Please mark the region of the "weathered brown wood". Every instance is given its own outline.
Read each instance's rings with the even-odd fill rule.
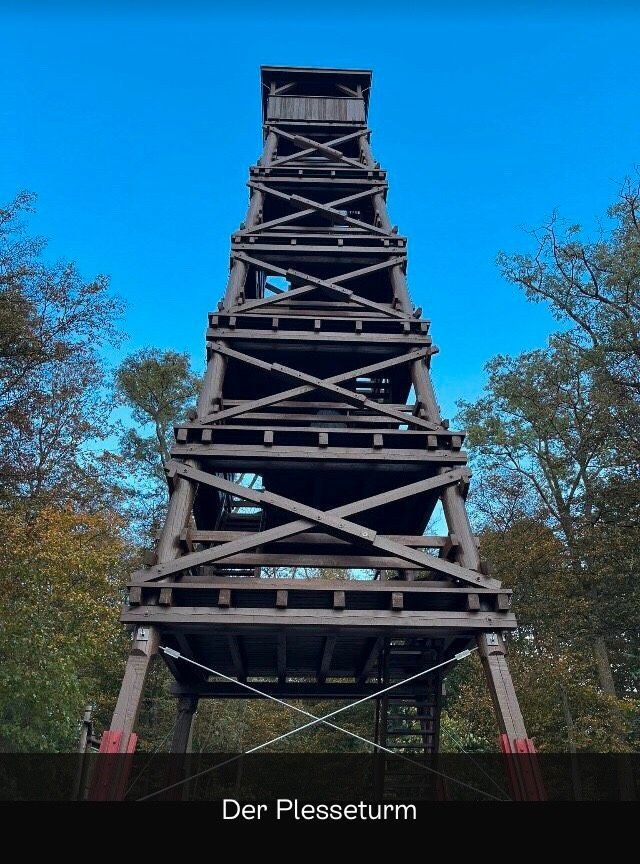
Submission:
[[[231,606],[231,593],[230,589],[225,587],[220,587],[218,595],[218,606],[227,608]]]
[[[467,611],[480,611],[480,598],[478,594],[470,593],[467,597]]]
[[[313,681],[261,682],[259,689],[265,693],[289,701],[295,699],[308,699],[313,700],[326,699],[346,701],[372,695],[380,688],[380,684],[373,682],[359,683],[355,681],[330,681],[323,684],[314,679]],[[263,698],[232,683],[223,681],[221,682],[204,682],[192,685],[177,683],[172,686],[172,691],[176,696],[184,693],[196,695],[200,698],[227,699]],[[410,688],[401,688],[396,691],[399,695],[411,695]]]
[[[312,155],[315,151],[315,147],[308,147],[303,150],[293,153],[289,155],[277,158],[270,163],[270,168],[276,168],[294,160],[300,159]],[[366,130],[360,129],[326,142],[327,146],[334,148],[337,145],[342,144],[366,134]],[[357,167],[358,172],[362,171],[359,164]]]
[[[287,657],[287,651],[286,632],[283,631],[278,634],[277,661],[277,666],[278,680],[280,683],[284,683],[286,679]]]
[[[395,611],[401,611],[404,607],[404,602],[403,593],[395,591],[391,593],[391,609]]]
[[[227,639],[228,647],[235,671],[236,677],[243,682],[246,678],[246,666],[242,648],[239,637],[235,634],[228,634]]]
[[[171,745],[171,752],[175,754],[190,752],[191,747],[191,739],[192,727],[194,715],[198,705],[198,701],[197,697],[191,695],[189,696],[183,696],[178,699],[176,723],[175,722]]]
[[[333,593],[337,591],[342,594],[375,593],[445,594],[463,598],[480,596],[472,589],[454,585],[448,581],[438,581],[425,579],[405,581],[401,580],[345,579],[314,578],[310,579],[289,578],[225,577],[214,577],[205,581],[192,582],[187,579],[168,583],[175,591],[206,591],[226,589],[242,592],[250,592],[259,591],[276,592],[284,589],[290,592],[322,592]],[[487,598],[508,597],[512,594],[510,589],[495,588],[483,590],[482,596]]]
[[[249,181],[248,186],[265,194],[270,194],[283,200],[301,205],[302,209],[292,213],[238,232],[242,237],[277,226],[289,224],[313,213],[318,209],[327,210],[341,218],[346,218],[334,209],[338,206],[345,205],[384,191],[384,186],[373,186],[332,201],[328,205],[320,204],[318,202],[281,192],[263,182]],[[375,227],[365,223],[360,223],[367,228],[376,231]]]
[[[127,623],[152,622],[157,625],[193,626],[197,627],[254,625],[259,626],[291,627],[326,628],[333,630],[338,626],[369,629],[397,630],[403,632],[417,628],[433,629],[441,633],[448,631],[482,631],[491,632],[496,629],[514,629],[516,625],[515,616],[511,613],[422,610],[406,610],[392,614],[387,610],[365,610],[336,607],[332,610],[305,609],[223,608],[204,606],[175,606],[170,608],[157,606],[144,606],[125,609],[122,614],[122,620]]]
[[[364,683],[369,676],[384,644],[384,638],[380,636],[372,638],[369,642],[369,647],[365,654],[364,659],[356,676],[356,680],[360,683]]]
[[[415,535],[383,535],[399,543],[420,548],[440,548],[448,544],[449,537],[430,535],[419,536]],[[245,532],[235,531],[210,531],[191,529],[188,533],[189,538],[194,542],[221,542],[239,539],[245,536]],[[290,542],[301,545],[337,545],[349,546],[348,541],[344,541],[327,534],[316,533],[294,537]],[[279,548],[277,542],[273,549]]]
[[[122,618],[136,633],[112,728],[124,729],[123,748],[135,721],[145,677],[160,642],[240,680],[263,680],[268,691],[295,698],[328,698],[373,692],[372,675],[387,682],[452,655],[476,638],[501,730],[513,745],[527,736],[506,663],[503,633],[516,627],[508,592],[483,569],[465,508],[469,479],[461,431],[452,432],[440,415],[429,373],[434,349],[421,309],[414,309],[407,286],[407,241],[392,223],[386,207],[387,177],[371,154],[366,123],[371,75],[365,72],[264,67],[265,149],[249,180],[250,203],[245,220],[232,235],[229,281],[207,333],[207,369],[195,417],[177,426],[168,477],[171,493],[167,517],[151,568],[135,574]],[[185,752],[197,697],[244,698],[248,694],[230,680],[205,681],[206,674],[163,654],[181,697],[172,750]],[[440,672],[393,694],[412,710],[419,733],[411,742],[378,724],[378,735],[400,750],[437,750]],[[372,570],[378,578],[310,579],[256,578],[277,567]],[[442,502],[449,537],[422,537],[439,498]],[[385,699],[377,712],[380,719],[394,700]]]
[[[128,600],[130,605],[139,605],[142,601],[142,588],[140,587],[133,586],[129,588]]]
[[[324,641],[321,660],[318,672],[318,683],[324,683],[329,673],[337,638],[336,634],[329,634],[325,637]]]
[[[171,587],[162,587],[160,591],[158,602],[162,605],[166,605],[170,606],[173,601],[173,593]]]
[[[184,556],[180,560],[157,565],[148,571],[135,574],[143,582],[155,580],[187,568],[223,559],[227,555],[253,548],[264,543],[300,533],[315,524],[328,528],[339,536],[345,536],[431,570],[446,574],[465,582],[484,587],[499,587],[494,580],[460,566],[409,548],[379,536],[373,531],[346,521],[342,517],[356,514],[431,488],[459,481],[461,477],[460,469],[365,499],[325,512],[268,492],[258,492],[188,466],[173,462],[169,470],[176,474],[237,495],[242,498],[258,503],[264,501],[291,513],[300,514],[303,518],[282,526],[257,533],[248,538],[231,542]]]
[[[401,357],[388,358],[383,361],[323,379],[307,375],[282,364],[268,364],[269,370],[310,383],[278,393],[274,395],[253,400],[247,403],[203,417],[204,422],[219,422],[224,419],[246,413],[254,408],[260,408],[301,396],[316,389],[322,389],[346,399],[348,403],[359,405],[389,416],[408,424],[431,430],[440,426],[413,415],[411,417],[385,405],[336,385],[366,375],[419,359],[431,350],[426,348],[410,352]],[[221,343],[215,343],[213,347],[216,352],[252,363],[256,360],[243,352],[236,351]],[[262,368],[263,361],[258,361]]]

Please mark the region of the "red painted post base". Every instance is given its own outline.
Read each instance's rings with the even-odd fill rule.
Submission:
[[[506,758],[507,770],[513,801],[545,801],[547,798],[533,742],[530,738],[515,738],[512,742],[507,734],[500,734],[500,741],[501,749]]]
[[[122,730],[108,730],[103,733],[88,797],[92,801],[118,801],[124,799],[126,792],[126,784],[129,776],[131,764],[131,758],[136,748],[138,737],[135,733],[130,733],[125,751],[121,751]]]

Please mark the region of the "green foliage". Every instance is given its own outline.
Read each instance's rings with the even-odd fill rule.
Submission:
[[[85,704],[94,703],[98,722],[105,722],[113,706],[117,683],[118,658],[123,656],[126,639],[118,619],[128,561],[117,520],[110,515],[78,514],[69,508],[45,507],[35,512],[18,505],[0,511],[0,530],[4,540],[0,552],[0,748],[5,751],[46,751],[74,749]]]
[[[153,436],[143,437],[134,429],[129,431],[126,441],[127,450],[133,459],[141,460],[147,465],[159,456],[162,466],[169,460],[169,434],[174,422],[183,418],[187,409],[193,402],[199,388],[199,379],[190,369],[189,355],[147,348],[130,355],[123,361],[116,373],[117,392],[122,402],[130,408],[133,420],[142,427],[153,425]]]
[[[160,527],[167,500],[165,466],[169,459],[173,424],[184,418],[195,401],[201,380],[191,371],[188,355],[150,348],[145,348],[126,357],[116,372],[116,397],[120,404],[128,407],[133,424],[124,429],[120,437],[118,454],[111,454],[111,462],[119,477],[119,485],[126,497],[125,507],[130,522],[139,538],[148,545]]]
[[[108,436],[110,407],[106,394],[107,370],[101,355],[102,348],[119,344],[117,323],[123,304],[109,294],[107,277],[100,276],[86,283],[73,263],[63,261],[51,263],[43,259],[46,241],[29,235],[23,217],[33,210],[35,196],[23,192],[0,212],[0,490],[0,497],[58,498],[59,494],[84,496],[85,502],[94,499],[99,489],[94,482],[96,463],[88,444]]]
[[[529,729],[541,750],[624,750],[637,747],[638,681],[637,647],[640,630],[638,572],[640,531],[638,453],[640,421],[640,270],[639,191],[627,180],[609,213],[614,228],[593,242],[582,240],[579,226],[568,226],[561,235],[558,216],[533,235],[538,246],[534,255],[499,256],[504,275],[536,301],[546,300],[566,329],[551,338],[547,347],[512,358],[500,356],[489,362],[486,394],[473,404],[461,404],[460,422],[467,425],[475,469],[480,478],[472,502],[481,533],[482,552],[503,584],[512,587],[520,625],[511,642],[511,668]],[[479,676],[470,675],[470,668],[455,673],[448,709],[453,716],[461,708],[466,736],[486,737],[487,727],[477,709]]]

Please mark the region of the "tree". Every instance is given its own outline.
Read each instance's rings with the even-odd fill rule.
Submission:
[[[488,365],[489,377],[486,395],[474,404],[462,404],[461,420],[467,425],[476,461],[483,474],[498,477],[502,486],[526,480],[537,493],[539,516],[553,527],[568,551],[561,595],[570,608],[575,638],[590,647],[601,688],[614,700],[617,695],[615,678],[609,654],[611,643],[626,642],[635,617],[629,603],[634,595],[633,580],[625,568],[604,578],[595,556],[604,529],[599,506],[602,494],[620,474],[614,435],[599,379],[580,350],[568,339],[555,337],[549,349],[530,352],[515,358],[498,357]]]
[[[639,520],[640,368],[640,188],[628,180],[621,187],[618,200],[607,212],[612,226],[593,242],[584,239],[579,225],[564,225],[555,213],[543,228],[533,232],[535,253],[498,256],[505,277],[525,290],[529,300],[548,302],[564,328],[546,347],[514,358],[498,357],[488,365],[489,379],[484,397],[471,404],[463,404],[460,421],[467,424],[481,478],[475,511],[481,522],[483,551],[505,582],[515,588],[521,626],[514,640],[516,680],[519,655],[526,656],[529,670],[547,667],[552,672],[562,717],[550,713],[543,739],[559,741],[553,729],[563,724],[569,749],[618,749],[630,746],[629,713],[637,699],[635,675],[640,593],[637,585]],[[544,531],[555,537],[555,553],[543,574],[525,567],[528,582],[517,576],[520,561],[532,550],[547,547]]]
[[[191,370],[188,355],[151,348],[145,348],[130,355],[122,362],[116,373],[116,398],[131,411],[131,419],[139,426],[126,429],[120,437],[120,456],[121,484],[127,493],[128,502],[127,509],[131,520],[150,536],[159,524],[167,504],[167,488],[165,467],[170,457],[170,440],[173,423],[185,418],[189,408],[195,401],[201,380]]]
[[[108,280],[104,275],[85,282],[73,262],[48,263],[43,257],[47,242],[28,233],[24,216],[33,211],[35,196],[25,191],[0,212],[0,486],[5,500],[18,496],[34,499],[76,495],[88,502],[96,498],[94,443],[108,436],[110,407],[106,390],[106,371],[101,350],[119,344],[118,320],[124,305],[109,294]]]
[[[0,749],[13,752],[74,750],[84,705],[94,703],[98,725],[107,724],[117,693],[118,661],[126,647],[126,636],[118,620],[129,560],[117,518],[107,511],[102,514],[77,513],[69,507],[44,506],[34,515],[32,508],[18,505],[0,510],[0,528],[3,538],[0,556]]]
[[[525,290],[527,297],[535,302],[548,302],[556,318],[571,328],[568,335],[606,387],[612,420],[619,425],[621,439],[626,438],[627,457],[637,462],[640,445],[640,181],[637,173],[635,181],[627,178],[620,188],[617,201],[608,209],[607,216],[613,225],[608,232],[602,228],[596,241],[583,240],[580,225],[566,225],[555,212],[542,228],[531,232],[537,248],[533,254],[500,254],[498,258],[503,274],[507,279]]]

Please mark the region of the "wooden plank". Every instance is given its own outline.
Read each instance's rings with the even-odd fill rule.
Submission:
[[[302,146],[310,150],[311,152],[318,151],[333,157],[339,161],[356,168],[360,170],[366,170],[365,166],[357,160],[347,157],[329,143],[325,144],[316,141],[301,135],[293,135],[285,131],[279,127],[272,127],[277,135],[292,141],[296,145]],[[358,130],[361,136],[365,130]],[[300,153],[295,154],[296,158],[300,158]],[[282,164],[278,159],[274,164]]]
[[[282,192],[263,182],[249,181],[248,186],[265,194],[274,196],[291,203],[301,203],[303,208],[290,214],[265,222],[261,222],[235,233],[240,236],[248,236],[268,230],[274,227],[289,224],[314,213],[320,205],[324,207],[328,206],[335,212],[334,208],[360,200],[385,191],[385,185],[376,185],[370,186],[365,189],[331,201],[328,205],[321,205],[310,199],[301,199],[297,196]],[[366,223],[361,223],[368,228],[374,228]]]
[[[381,470],[391,470],[403,465],[409,470],[412,463],[439,465],[449,467],[466,464],[467,460],[464,454],[449,450],[433,451],[407,448],[388,450],[381,450],[363,446],[315,448],[310,445],[294,446],[275,445],[268,449],[257,445],[221,444],[205,445],[195,443],[186,445],[175,445],[171,450],[171,456],[178,458],[205,458],[215,470],[229,470],[229,460],[243,460],[243,470],[258,471],[265,470],[278,461],[280,468],[298,470],[301,462],[314,462],[337,463],[353,462],[353,470],[369,470],[368,462],[374,464]]]
[[[467,594],[467,600],[466,605],[467,611],[474,612],[479,611],[481,607],[480,604],[480,598],[478,594],[474,593]]]
[[[142,601],[142,588],[138,586],[130,586],[128,594],[128,599],[129,605],[139,605]]]
[[[408,546],[413,546],[421,548],[441,548],[447,544],[449,538],[445,536],[433,535],[382,535]],[[245,532],[235,531],[216,531],[191,529],[189,535],[193,542],[221,542],[238,539],[249,535]],[[313,544],[314,546],[329,545],[339,545],[350,546],[349,541],[344,541],[327,534],[315,533],[297,536],[286,542],[304,545]],[[276,543],[273,548],[277,550],[280,544]]]
[[[282,699],[310,699],[314,700],[329,699],[345,701],[372,695],[380,689],[380,684],[373,682],[362,684],[352,681],[344,681],[321,683],[317,681],[289,681],[283,683],[273,682],[260,682],[259,690]],[[233,683],[224,681],[189,683],[176,682],[172,686],[172,694],[179,695],[186,693],[193,694],[200,698],[236,698],[240,699],[251,698],[263,698]],[[399,695],[415,696],[410,687],[398,688],[395,692]]]
[[[158,602],[162,605],[170,606],[173,601],[173,590],[169,587],[162,587],[160,591],[159,598]]]
[[[245,329],[244,327],[231,329],[224,326],[206,329],[206,340],[215,340],[219,339],[241,341],[266,341],[280,343],[304,341],[312,346],[316,343],[346,343],[347,347],[351,345],[357,349],[353,334],[329,329],[321,330]],[[363,346],[384,344],[405,346],[432,345],[431,337],[418,333],[412,333],[405,336],[399,333],[381,333],[369,331],[362,333],[357,342]]]
[[[338,591],[345,593],[384,593],[445,594],[463,598],[479,595],[474,590],[467,587],[455,585],[449,582],[430,580],[389,580],[313,578],[309,579],[291,578],[275,578],[239,577],[225,576],[212,578],[202,582],[192,582],[184,580],[167,583],[176,590],[201,591],[211,591],[231,586],[234,591],[255,592],[272,592],[285,589],[290,592],[320,592],[331,593]],[[483,590],[483,597],[511,596],[511,589],[496,588]]]
[[[120,620],[126,623],[152,623],[161,626],[191,626],[206,628],[220,626],[226,628],[233,626],[303,627],[308,633],[313,628],[334,630],[339,627],[347,627],[359,630],[387,630],[399,633],[419,629],[447,632],[454,631],[480,631],[489,632],[515,629],[517,625],[514,613],[508,613],[425,610],[405,610],[401,616],[390,615],[387,610],[338,609],[334,610],[303,609],[229,608],[181,606],[164,607],[158,606],[125,607]]]
[[[225,565],[231,567],[287,567],[310,568],[320,567],[342,569],[393,569],[424,570],[422,565],[412,562],[408,562],[396,557],[383,555],[341,554],[324,555],[320,553],[302,554],[298,552],[280,553],[258,552],[260,553],[239,553],[225,558]]]

